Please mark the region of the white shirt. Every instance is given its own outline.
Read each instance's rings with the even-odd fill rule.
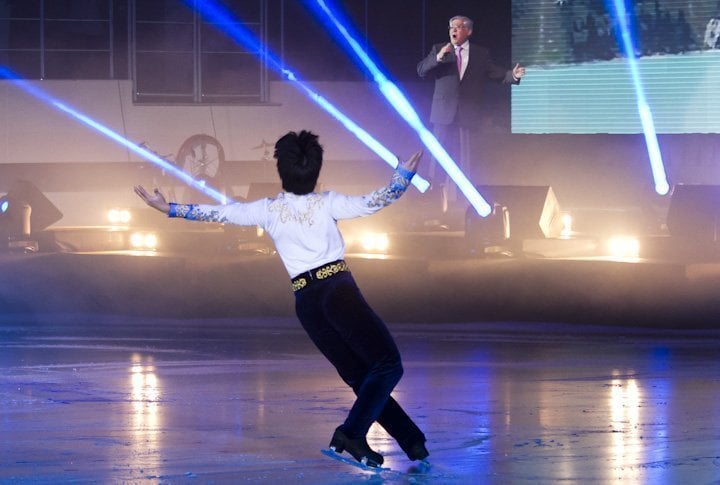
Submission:
[[[413,174],[401,174],[401,170],[395,170],[389,185],[363,196],[352,196],[340,194],[332,191],[300,195],[284,192],[273,198],[266,198],[252,202],[223,205],[189,204],[171,204],[170,217],[182,217],[192,220],[216,222],[247,226],[257,225],[263,228],[273,240],[279,255],[291,278],[309,270],[344,257],[345,245],[337,224],[338,220],[354,218],[373,214],[398,199],[405,191]]]

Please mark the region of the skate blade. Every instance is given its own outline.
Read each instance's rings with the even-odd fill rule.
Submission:
[[[339,454],[332,449],[321,449],[321,452],[325,455],[331,458],[336,460],[366,471],[371,471],[375,473],[387,472],[391,470],[390,468],[376,467],[370,466],[361,462],[354,460],[354,459],[345,457]]]
[[[408,470],[408,475],[424,475],[431,471],[433,465],[427,460],[425,459],[412,466]]]

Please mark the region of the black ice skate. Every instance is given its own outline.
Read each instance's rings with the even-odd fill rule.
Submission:
[[[405,452],[408,457],[411,461],[425,461],[429,455],[429,453],[423,442],[416,442],[408,447],[400,446]]]
[[[341,430],[338,427],[335,431],[331,440],[328,450],[322,450],[324,454],[339,460],[359,467],[365,469],[373,469],[379,471],[386,469],[380,468],[384,461],[383,456],[372,450],[364,437],[351,439]],[[339,455],[344,451],[350,453],[357,462],[357,464]]]

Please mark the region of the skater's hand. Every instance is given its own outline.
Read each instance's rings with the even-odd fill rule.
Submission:
[[[134,186],[134,192],[149,206],[157,210],[165,213],[169,212],[170,207],[168,203],[162,193],[156,187],[153,194],[148,193],[143,186],[137,185],[139,186]]]
[[[417,173],[417,168],[419,161],[423,154],[423,150],[420,150],[415,153],[407,160],[400,165],[405,169],[410,172]]]

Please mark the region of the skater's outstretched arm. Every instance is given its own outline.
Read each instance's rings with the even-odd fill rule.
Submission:
[[[387,186],[381,188],[366,196],[367,206],[372,209],[380,209],[385,207],[397,200],[404,194],[416,172],[418,164],[423,152],[420,150],[412,155],[409,159],[404,162],[399,164],[392,176],[390,182]]]
[[[401,164],[404,169],[411,173],[416,173],[419,162],[423,154],[423,150],[420,150],[415,153],[407,160]]]
[[[353,196],[334,194],[331,200],[331,213],[336,220],[347,219],[370,215],[397,201],[406,191],[416,171],[423,153],[420,149],[405,161],[399,164],[394,171],[388,184],[364,196]]]
[[[172,217],[180,217],[192,220],[231,223],[239,225],[262,225],[265,200],[256,201],[252,203],[237,203],[226,205],[183,204],[169,203],[164,196],[157,188],[151,193],[139,185],[134,187],[135,193],[149,206]],[[423,151],[419,150],[403,162],[398,164],[387,185],[365,196],[340,196],[335,198],[333,212],[336,219],[352,218],[371,214],[389,205],[401,197],[405,192],[417,170]]]
[[[158,188],[154,189],[154,193],[150,194],[143,186],[138,185],[134,187],[134,192],[149,206],[157,210],[166,214],[169,212],[170,204],[166,200],[164,196]]]
[[[157,188],[151,194],[142,185],[134,186],[135,193],[149,206],[173,218],[183,218],[196,221],[224,223],[247,226],[258,225],[262,226],[265,212],[264,208],[268,199],[262,199],[249,203],[241,203],[237,202],[230,204],[211,205],[205,204],[182,204],[167,201],[164,196]]]

